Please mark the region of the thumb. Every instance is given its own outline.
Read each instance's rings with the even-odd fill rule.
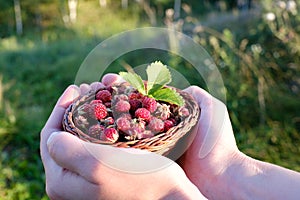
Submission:
[[[91,182],[97,182],[96,177],[101,175],[97,173],[104,170],[103,166],[119,171],[127,173],[142,173],[155,171],[169,166],[174,163],[172,160],[154,153],[137,149],[129,148],[119,148],[106,145],[96,144],[83,141],[71,134],[66,132],[57,132],[52,134],[47,143],[48,149],[51,156],[56,163],[62,167],[79,174]],[[101,168],[103,170],[96,170]]]
[[[120,76],[116,74],[111,73],[107,73],[109,74],[104,75],[102,79],[102,83],[107,86],[108,86],[112,85],[116,83],[119,84],[125,82],[125,80]]]
[[[196,145],[199,150],[199,157],[202,158],[206,157],[211,151],[221,136],[225,131],[232,131],[232,130],[228,114],[227,109],[224,103],[210,95],[209,93],[202,89],[196,86],[191,86],[184,91],[190,93],[194,97],[198,104],[201,110],[200,118],[198,124],[198,137],[196,137],[194,141]]]
[[[97,183],[97,172],[96,167],[100,165],[99,161],[94,158],[86,149],[83,144],[84,142],[75,136],[67,132],[60,131],[60,132],[53,132],[47,141],[47,145],[49,153],[52,158],[58,165],[71,171],[81,176],[87,180],[93,183]]]

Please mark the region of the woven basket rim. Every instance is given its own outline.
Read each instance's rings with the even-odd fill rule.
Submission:
[[[189,111],[190,115],[185,118],[178,124],[170,129],[166,132],[163,132],[149,138],[125,141],[120,141],[112,144],[90,136],[82,131],[82,130],[75,126],[73,119],[73,113],[75,113],[77,108],[89,100],[94,99],[94,96],[100,89],[96,91],[91,90],[89,93],[80,97],[67,108],[64,115],[62,124],[65,131],[69,132],[75,135],[86,142],[90,142],[100,144],[108,144],[117,147],[130,147],[135,148],[144,149],[164,155],[166,154],[173,148],[180,138],[189,133],[190,131],[196,124],[200,115],[200,109],[197,103],[190,94],[181,90],[171,87],[181,94],[185,101],[185,106]]]

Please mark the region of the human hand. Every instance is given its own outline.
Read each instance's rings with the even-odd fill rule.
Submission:
[[[143,151],[135,149],[124,149],[84,142],[71,134],[62,131],[61,123],[65,110],[73,101],[92,87],[99,87],[103,84],[109,85],[115,82],[121,81],[119,76],[109,74],[102,79],[102,83],[94,83],[90,85],[84,84],[79,87],[73,86],[68,87],[58,101],[53,111],[41,133],[41,144],[40,142],[41,155],[45,170],[46,176],[46,189],[47,193],[51,199],[162,199],[176,199],[190,199],[194,198],[199,199],[204,198],[193,184],[189,181],[181,168],[174,162],[162,156],[152,153],[147,153]],[[162,168],[153,170],[157,166],[165,166]]]
[[[226,106],[221,102],[200,88],[195,86],[191,86],[185,90],[193,95],[201,109],[201,115],[197,126],[194,131],[196,135],[191,145],[182,157],[178,161],[183,168],[189,178],[208,199],[298,199],[300,194],[299,190],[300,184],[300,173],[272,164],[260,161],[245,155],[241,152],[237,148]]]
[[[239,163],[245,158],[245,155],[240,152],[237,147],[227,109],[224,103],[215,98],[202,89],[196,86],[191,86],[185,90],[185,91],[191,94],[198,103],[201,110],[200,118],[198,124],[193,130],[195,133],[191,133],[196,135],[192,143],[186,152],[178,161],[183,168],[189,178],[198,188],[204,195],[210,199],[215,199],[215,197],[221,197],[222,195],[218,194],[218,191],[224,191],[219,187],[223,187],[224,180],[223,179],[227,172],[229,166]]]

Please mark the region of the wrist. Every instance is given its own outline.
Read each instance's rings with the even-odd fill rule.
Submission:
[[[258,162],[254,159],[240,152],[238,158],[233,161],[228,167],[220,179],[220,183],[223,183],[221,188],[223,188],[224,195],[229,198],[234,200],[235,199],[252,199],[255,194],[254,188],[258,186],[252,183],[256,182],[251,183],[248,181],[253,181],[252,177],[259,177],[263,173],[261,167]]]
[[[221,199],[225,197],[224,195],[230,191],[231,193],[232,182],[234,181],[233,178],[238,178],[238,175],[233,176],[237,169],[246,161],[247,157],[246,155],[237,150],[230,151],[232,152],[225,155],[227,155],[220,158],[217,154],[209,158],[200,159],[196,160],[190,160],[184,159],[183,167],[189,179],[195,184],[202,194],[206,196],[209,199]]]
[[[206,199],[201,193],[195,185],[185,176],[177,180],[177,182],[174,187],[173,187],[168,191],[166,195],[159,199],[167,200],[170,199],[191,200],[195,199],[199,200]]]

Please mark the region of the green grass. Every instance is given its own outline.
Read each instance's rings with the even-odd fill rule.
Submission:
[[[74,83],[75,75],[83,60],[92,49],[105,38],[124,30],[135,28],[138,22],[137,16],[133,16],[129,17],[129,11],[125,11],[116,15],[114,9],[93,9],[93,5],[89,5],[85,2],[81,2],[87,8],[78,13],[78,23],[67,28],[51,29],[44,31],[40,34],[33,33],[28,33],[22,38],[13,36],[0,40],[0,77],[2,77],[0,84],[0,94],[2,98],[0,104],[0,199],[47,199],[45,191],[45,177],[39,153],[39,145],[40,131],[45,123],[56,101],[67,86]],[[93,25],[86,26],[85,23]]]
[[[91,9],[96,5],[90,4],[86,1],[80,2],[85,8],[78,13],[78,23],[69,27],[44,31],[39,34],[28,34],[22,38],[14,37],[5,38],[0,41],[0,150],[0,199],[47,199],[44,188],[45,177],[39,153],[39,134],[51,111],[56,101],[66,87],[74,82],[75,76],[80,65],[89,52],[102,40],[114,34],[130,29],[147,25],[147,22],[142,22],[134,7],[129,10],[116,13],[117,8],[111,9]],[[300,171],[300,160],[298,156],[300,152],[299,116],[297,112],[300,106],[298,95],[290,91],[286,82],[281,81],[270,89],[267,101],[267,119],[265,125],[259,125],[259,112],[255,82],[247,82],[238,78],[240,69],[236,68],[231,72],[225,68],[220,70],[224,78],[228,93],[228,107],[233,124],[238,145],[241,150],[250,156]],[[145,56],[145,51],[141,52],[137,51],[126,54],[112,64],[108,71],[116,72],[123,68],[120,59],[134,66],[160,59],[165,63],[174,66],[182,66],[174,68],[183,74],[192,84],[197,84],[205,87],[200,77],[196,76],[190,65],[178,57],[161,51],[148,49]],[[285,64],[289,58],[280,61]],[[282,72],[280,76],[286,76]]]

